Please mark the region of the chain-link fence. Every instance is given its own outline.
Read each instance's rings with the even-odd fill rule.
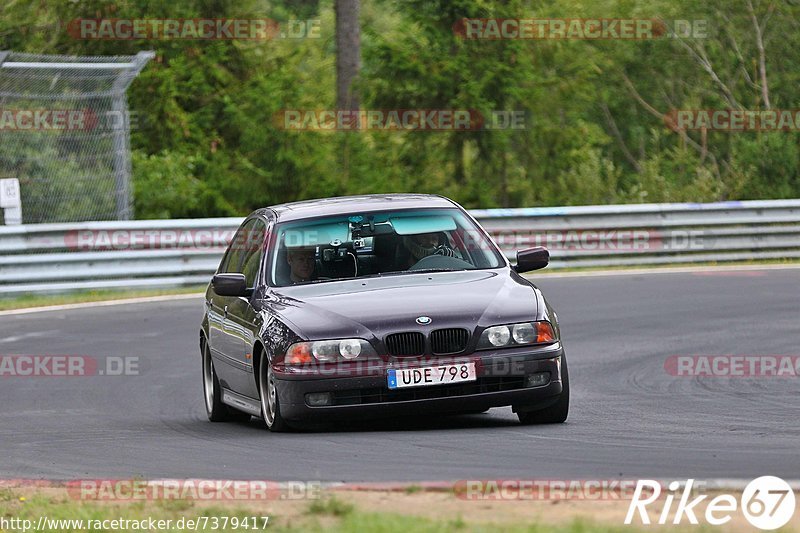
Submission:
[[[66,222],[97,220],[126,220],[132,218],[131,174],[129,140],[131,122],[127,107],[126,91],[132,81],[153,56],[153,52],[141,52],[135,56],[85,57],[46,56],[11,52],[0,52],[0,178],[18,178],[20,186],[23,223]]]

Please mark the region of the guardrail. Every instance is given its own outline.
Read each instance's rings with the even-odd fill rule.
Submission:
[[[494,238],[510,259],[516,250],[536,245],[547,246],[551,252],[551,268],[627,266],[675,263],[716,262],[800,257],[800,200],[778,200],[710,203],[706,204],[651,204],[475,210],[471,212]],[[206,284],[218,265],[221,255],[242,219],[238,218],[126,221],[0,226],[0,295],[112,288],[169,287]]]

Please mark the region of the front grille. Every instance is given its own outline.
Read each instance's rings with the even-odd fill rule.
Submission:
[[[408,356],[419,356],[424,354],[425,350],[425,338],[423,334],[418,332],[405,332],[388,335],[384,340],[387,349],[390,355],[399,357]]]
[[[441,329],[433,331],[430,336],[431,348],[432,354],[437,355],[457,354],[463,352],[466,348],[470,335],[468,330],[459,328],[451,328],[449,329]]]
[[[454,397],[477,394],[518,390],[525,387],[525,376],[505,376],[503,377],[483,377],[474,382],[407,389],[368,388],[364,389],[342,390],[332,392],[332,405],[337,406],[388,403],[417,400]]]

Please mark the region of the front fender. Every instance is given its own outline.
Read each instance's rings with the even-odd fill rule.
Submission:
[[[262,310],[259,314],[261,324],[260,325],[257,336],[257,342],[261,343],[264,349],[264,353],[270,362],[273,362],[276,355],[281,355],[285,354],[289,346],[294,343],[302,340],[279,316],[266,310]]]

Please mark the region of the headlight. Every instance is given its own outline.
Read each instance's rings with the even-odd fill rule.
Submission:
[[[353,360],[359,358],[363,359],[378,356],[367,340],[359,339],[341,339],[339,340],[311,341],[292,344],[287,350],[284,362],[290,365],[304,364],[316,362],[332,362],[344,360]]]
[[[357,339],[348,339],[339,342],[339,354],[344,358],[349,360],[357,358],[361,354],[362,350],[362,342],[365,342]]]
[[[485,333],[486,338],[492,346],[499,347],[508,344],[510,337],[510,329],[506,326],[498,326],[487,329]]]
[[[515,342],[521,344],[530,344],[536,342],[537,338],[537,327],[531,323],[521,323],[513,326],[512,332],[512,336]]]
[[[489,327],[483,331],[476,349],[488,349],[524,345],[553,343],[556,339],[552,325],[546,321],[539,321]]]

